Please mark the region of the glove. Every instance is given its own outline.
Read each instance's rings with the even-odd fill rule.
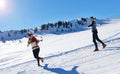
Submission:
[[[42,42],[44,40],[39,40]]]

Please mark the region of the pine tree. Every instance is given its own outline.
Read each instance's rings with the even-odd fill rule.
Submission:
[[[17,35],[17,31],[14,31],[14,35],[16,36]]]
[[[65,30],[61,29],[61,33],[62,32]]]
[[[44,24],[41,26],[41,30],[45,30],[46,28],[46,24]]]
[[[9,31],[8,33],[8,37],[12,36],[11,35]]]
[[[37,26],[34,30],[34,32],[35,34],[38,30]]]
[[[58,27],[59,29],[61,25],[62,27],[62,21],[58,21]]]
[[[1,40],[4,41],[4,37],[1,37]]]

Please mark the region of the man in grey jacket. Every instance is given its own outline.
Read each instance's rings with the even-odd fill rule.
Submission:
[[[96,27],[96,23],[94,19],[94,17],[90,17],[91,25],[87,26],[90,27],[92,27],[93,39],[93,41],[95,46],[95,50],[93,51],[99,51],[96,40],[100,42],[102,45],[104,49],[106,46],[106,44],[101,41],[98,36],[98,32]]]

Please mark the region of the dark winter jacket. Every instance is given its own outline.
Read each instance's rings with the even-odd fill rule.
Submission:
[[[91,25],[87,26],[90,27],[92,27],[92,32],[97,31],[96,24],[96,22],[94,21],[92,21]]]

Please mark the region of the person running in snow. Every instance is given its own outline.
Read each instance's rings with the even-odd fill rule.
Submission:
[[[95,46],[95,50],[93,51],[99,51],[96,40],[100,42],[102,45],[104,49],[106,46],[106,44],[101,41],[98,36],[98,32],[96,27],[96,23],[94,17],[90,17],[91,25],[87,26],[90,27],[92,27],[93,39],[94,44]]]
[[[39,67],[40,65],[40,61],[39,61],[40,59],[42,63],[44,61],[42,57],[39,57],[40,46],[39,48],[38,44],[40,41],[36,39],[33,35],[34,34],[28,34],[29,38],[28,41],[28,45],[26,46],[29,46],[31,44],[34,57],[35,58],[37,59],[37,63]],[[41,41],[42,41],[42,40],[41,39]]]

